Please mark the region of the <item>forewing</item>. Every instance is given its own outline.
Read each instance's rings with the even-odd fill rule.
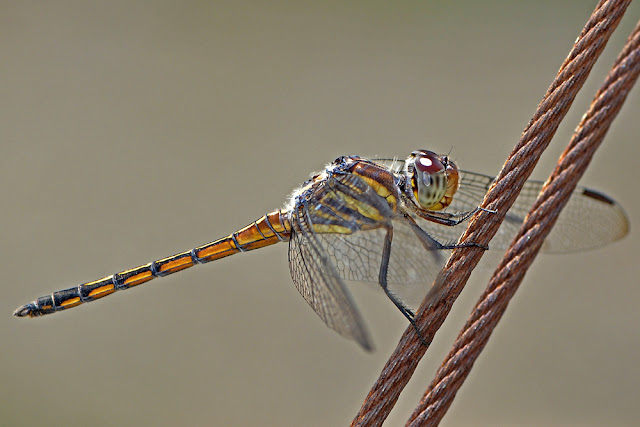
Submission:
[[[595,248],[619,239],[628,233],[628,219],[623,209],[614,201],[608,197],[583,187],[577,187],[570,198],[542,247],[543,251],[549,253],[561,253]],[[491,249],[506,249],[518,230],[544,185],[542,181],[531,180],[526,182],[516,201],[507,214],[503,223],[490,244]],[[464,212],[472,210],[481,203],[494,178],[486,175],[461,170],[461,183],[451,205],[447,208],[447,212]],[[445,227],[422,220],[418,223],[433,236],[443,241],[457,241],[468,225],[466,221],[454,227]]]
[[[583,187],[577,187],[574,191],[558,217],[557,221],[543,244],[541,250],[547,253],[563,253],[593,249],[620,239],[628,233],[629,223],[626,214],[619,204],[607,196]],[[544,183],[540,181],[527,181],[514,205],[507,214],[504,225],[500,228],[508,231],[497,243],[502,248],[506,248],[521,225],[541,191]],[[493,239],[490,245],[494,246]]]

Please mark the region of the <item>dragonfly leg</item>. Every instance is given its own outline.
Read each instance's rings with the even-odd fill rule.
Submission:
[[[460,244],[444,244],[435,239],[420,227],[410,215],[405,214],[405,218],[413,231],[427,251],[442,250],[446,250],[467,247],[478,247],[488,251],[488,246],[473,242],[464,242]]]
[[[466,220],[479,211],[482,211],[494,214],[498,212],[496,210],[488,209],[478,206],[472,210],[464,212],[454,213],[442,212],[419,209],[415,211],[416,215],[422,218],[442,225],[451,226],[455,226]]]
[[[474,242],[464,242],[460,244],[444,244],[440,243],[419,227],[413,218],[405,213],[405,218],[407,219],[415,233],[416,233],[427,250],[438,249],[452,249],[468,247],[478,247],[488,251],[489,246]],[[416,214],[422,218],[444,225],[451,226],[457,225],[467,219],[478,211],[482,210],[491,213],[497,213],[495,211],[477,207],[474,210],[459,214],[452,214],[436,212],[416,212]],[[447,215],[444,217],[440,216]]]
[[[453,213],[431,211],[425,210],[416,210],[416,215],[426,220],[434,222],[442,225],[451,226],[455,226],[466,220],[478,211],[480,209],[476,208],[472,210],[467,212],[453,214]]]
[[[387,281],[387,276],[390,258],[393,235],[393,228],[389,225],[387,227],[387,231],[385,238],[379,275],[379,283],[387,296],[407,319],[415,330],[422,343],[428,348],[429,344],[420,331],[414,319],[415,315],[410,309],[406,307],[402,301],[398,299],[396,295],[389,289]]]

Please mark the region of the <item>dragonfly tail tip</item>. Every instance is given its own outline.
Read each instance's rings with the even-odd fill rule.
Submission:
[[[33,317],[33,303],[29,303],[22,306],[16,309],[12,314],[16,317]]]

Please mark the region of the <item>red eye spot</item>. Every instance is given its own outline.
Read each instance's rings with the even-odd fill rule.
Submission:
[[[443,171],[445,168],[443,164],[440,160],[437,154],[429,151],[425,151],[416,156],[414,164],[416,169],[421,172],[426,172],[429,174],[436,174]]]

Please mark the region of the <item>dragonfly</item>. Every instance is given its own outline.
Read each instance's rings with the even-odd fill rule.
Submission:
[[[245,227],[210,243],[93,281],[45,295],[16,309],[14,315],[18,317],[36,317],[65,310],[185,269],[232,255],[288,241],[288,258],[291,277],[301,295],[325,324],[340,334],[355,341],[366,350],[373,350],[372,338],[345,282],[371,282],[378,285],[419,334],[412,311],[400,296],[405,288],[426,287],[446,262],[449,251],[461,246],[481,246],[474,243],[457,243],[469,219],[477,211],[494,178],[487,175],[461,170],[448,156],[425,150],[416,150],[405,159],[367,159],[356,156],[341,156],[293,192],[285,207],[266,214]],[[579,186],[573,193],[541,250],[551,253],[573,252],[595,248],[622,238],[629,230],[628,218],[620,205],[604,194]],[[543,186],[542,181],[527,181],[491,244],[492,249],[506,248],[518,229]]]

